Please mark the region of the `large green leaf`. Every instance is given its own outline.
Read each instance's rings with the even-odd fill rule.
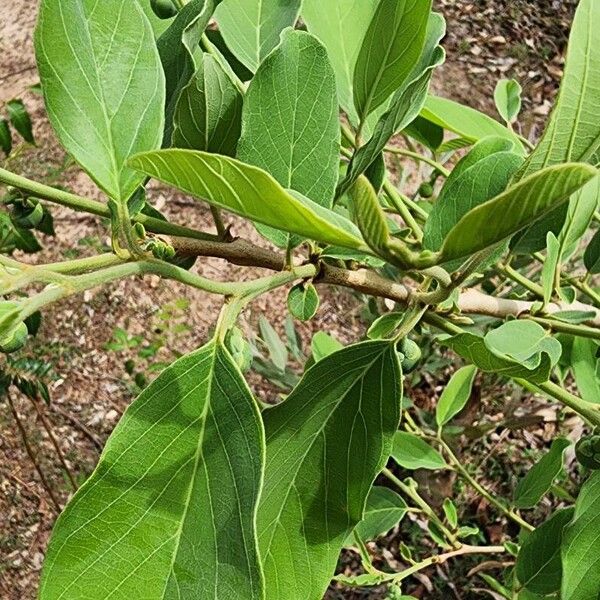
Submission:
[[[598,558],[600,554],[600,472],[596,471],[583,486],[576,503],[573,521],[566,527],[563,533],[562,555],[563,573],[561,600],[597,600],[600,595],[600,571],[598,567]]]
[[[163,129],[164,79],[150,23],[137,2],[125,3],[120,0],[42,0],[35,37],[36,55],[49,118],[62,144],[110,197],[123,201],[127,200],[143,180],[143,176],[124,165],[130,155],[160,147]]]
[[[320,360],[306,374],[287,400],[263,413],[266,431],[267,453],[264,488],[260,503],[258,521],[259,543],[265,574],[267,596],[268,600],[321,600],[335,569],[339,553],[351,531],[362,520],[366,501],[375,477],[384,466],[391,450],[392,437],[399,423],[402,384],[399,361],[393,345],[387,342],[366,342],[343,349]]]
[[[531,592],[544,596],[560,590],[562,576],[561,547],[564,528],[572,519],[574,510],[571,508],[559,510],[527,536],[519,552],[515,567],[515,573],[520,584]]]
[[[443,260],[451,260],[468,256],[502,241],[539,219],[564,202],[574,193],[596,176],[596,169],[588,165],[578,163],[549,167],[533,174],[510,188],[502,194],[472,209],[451,229],[444,241],[442,249]]]
[[[571,30],[564,74],[558,98],[549,123],[542,139],[530,156],[523,170],[522,177],[548,166],[566,162],[593,162],[595,154],[600,148],[600,119],[598,119],[598,96],[600,92],[600,3],[596,0],[580,0]]]
[[[174,115],[174,128],[171,146],[179,148],[187,148],[234,156],[241,131],[241,121],[243,98],[236,86],[217,60],[212,55],[204,53],[200,59],[201,63],[192,79],[182,91],[177,102]]]
[[[360,174],[364,173],[380,155],[392,136],[410,124],[417,116],[425,100],[434,69],[444,61],[445,57],[444,50],[438,45],[445,33],[445,22],[442,16],[436,13],[430,13],[424,46],[420,58],[413,67],[409,75],[393,96],[388,109],[377,122],[373,134],[367,143],[358,150],[353,159],[347,175],[340,188],[340,192],[347,190],[356,180]]]
[[[403,498],[389,488],[378,486],[374,486],[371,490],[367,499],[364,516],[360,523],[355,527],[355,531],[361,540],[365,541],[372,540],[386,533],[396,526],[404,517],[407,513],[407,505]],[[354,532],[346,539],[346,545],[350,546],[355,544]]]
[[[327,49],[336,77],[339,104],[348,115],[351,121],[356,124],[358,120],[353,98],[354,72],[357,59],[368,25],[371,21],[377,6],[377,1],[353,0],[328,0],[325,11],[322,0],[304,0],[302,8],[302,17],[306,24],[310,33],[318,37]]]
[[[442,393],[436,407],[436,422],[439,428],[443,427],[462,411],[470,398],[473,384],[477,371],[476,367],[469,365],[457,370],[452,376]]]
[[[283,33],[281,43],[260,66],[248,89],[244,103],[243,120],[243,131],[238,150],[238,158],[244,162],[258,166],[271,174],[284,188],[295,190],[323,206],[331,207],[338,176],[340,135],[334,74],[325,49],[316,38],[304,32],[288,30]]]
[[[198,50],[199,42],[219,0],[191,0],[178,14],[168,29],[162,34],[157,43],[166,79],[166,86],[165,127],[163,145],[169,146],[172,138],[174,112],[183,89],[187,86],[195,71],[194,57]]]
[[[285,189],[294,189],[322,206],[331,207],[338,178],[340,137],[335,77],[324,47],[311,35],[301,31],[285,30],[281,43],[260,66],[249,87],[244,103],[242,135],[237,156],[244,162],[255,165],[269,172]],[[259,230],[273,241],[280,242],[278,232]]]
[[[307,199],[302,200],[286,191],[267,173],[258,168],[230,158],[196,151],[171,149],[137,155],[130,160],[130,165],[146,174],[229,211],[261,223],[325,243],[368,251],[358,232],[353,233],[352,224],[335,213]]]
[[[224,0],[215,13],[215,17],[219,25],[220,31],[228,47],[238,60],[246,66],[250,71],[255,72],[266,57],[278,44],[281,32],[286,28],[294,25],[298,17],[302,0]]]
[[[490,136],[498,136],[507,138],[513,141],[518,149],[522,150],[522,146],[517,135],[503,125],[486,115],[474,109],[445,98],[429,95],[421,112],[422,117],[464,138],[474,142]]]
[[[364,120],[370,113],[384,103],[405,81],[418,61],[424,44],[428,20],[431,8],[431,0],[380,0],[375,13],[364,38],[357,60],[354,75],[354,102],[360,119]]]
[[[597,166],[600,143],[600,124],[597,116],[598,106],[597,99],[600,92],[600,6],[596,0],[580,0],[570,34],[565,70],[558,98],[549,123],[539,144],[532,153],[518,176],[525,177],[541,168],[571,161],[588,162]],[[544,219],[523,232],[515,246],[515,252],[530,253],[543,249],[547,232],[557,235],[565,222],[567,211],[566,207],[561,207],[551,213]]]
[[[518,483],[515,489],[513,504],[518,508],[533,508],[549,490],[552,484],[563,468],[563,455],[565,450],[571,445],[570,441],[564,438],[556,438],[553,442],[550,449],[527,473]]]
[[[178,360],[161,374],[128,409],[107,444],[97,468],[68,505],[55,526],[43,571],[40,596],[42,600],[85,598],[91,600],[143,598],[147,600],[179,600],[205,598],[261,600],[264,592],[256,539],[255,522],[262,477],[264,442],[260,417],[254,399],[228,352],[218,343],[211,342],[203,348]]]
[[[402,467],[410,470],[423,469],[434,470],[446,468],[447,464],[442,455],[425,441],[414,434],[402,431],[399,431],[395,433],[393,445],[392,454],[393,459]]]
[[[512,142],[506,138],[494,136],[480,141],[473,148],[457,165],[448,178],[428,217],[424,229],[424,248],[439,251],[446,236],[465,214],[474,208],[501,194],[507,187],[513,175],[523,163],[522,157],[514,152]]]

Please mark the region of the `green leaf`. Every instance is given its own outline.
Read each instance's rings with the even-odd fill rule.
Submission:
[[[559,251],[560,255],[559,259],[562,264],[567,260],[575,253],[591,222],[600,200],[600,177],[597,176],[572,196],[569,202],[565,222],[558,237],[560,247]]]
[[[544,295],[544,305],[547,305],[551,300],[554,293],[556,280],[557,270],[560,258],[560,244],[557,238],[552,232],[548,232],[547,237],[547,251],[541,274],[541,279]]]
[[[527,536],[520,549],[515,566],[515,572],[520,584],[531,592],[544,596],[560,590],[562,576],[561,547],[564,528],[571,521],[575,509],[569,508],[556,511],[550,518],[539,526]]]
[[[42,576],[40,599],[79,598],[104,600],[108,597],[166,600],[177,598],[237,598],[260,600],[263,586],[256,542],[255,520],[262,477],[263,433],[259,414],[254,399],[228,352],[214,341],[175,362],[164,371],[128,409],[107,444],[96,470],[75,495],[55,525]]]
[[[550,356],[543,351],[540,355],[539,366],[532,368],[528,367],[508,358],[504,358],[493,352],[487,347],[484,337],[469,333],[464,333],[439,339],[440,343],[451,348],[458,354],[478,367],[481,371],[497,373],[508,377],[524,379],[533,383],[542,383],[548,380],[552,367]]]
[[[543,136],[521,171],[518,177],[523,178],[545,167],[572,161],[588,162],[595,165],[599,162],[597,155],[600,144],[600,125],[596,116],[598,91],[600,87],[600,46],[599,41],[600,7],[595,0],[581,0],[578,5],[571,30],[564,73],[557,101]],[[530,253],[542,250],[548,230],[558,234],[566,219],[566,206],[554,211],[545,219],[526,230],[516,250],[522,253]]]
[[[462,411],[470,398],[473,384],[477,371],[476,366],[465,366],[454,373],[442,393],[436,407],[436,422],[439,428],[443,427]]]
[[[200,64],[194,76],[182,91],[177,102],[174,114],[174,128],[172,140],[172,147],[201,150],[224,155],[235,156],[241,129],[241,121],[243,97],[231,79],[213,56],[203,52],[199,60]]]
[[[438,125],[419,116],[417,116],[412,122],[403,129],[403,133],[412,138],[435,153],[442,145],[444,140],[444,130]],[[432,17],[437,13],[432,13]]]
[[[241,160],[267,170],[285,189],[294,189],[322,206],[331,207],[338,176],[339,148],[340,136],[334,74],[325,49],[316,38],[304,32],[288,30],[283,33],[281,43],[261,65],[250,85],[244,102],[243,129],[238,155]]]
[[[436,13],[431,13],[429,17],[428,26],[422,53],[403,85],[398,88],[391,101],[388,109],[380,118],[369,141],[358,150],[353,158],[348,174],[340,186],[339,195],[350,187],[360,174],[364,173],[377,158],[394,135],[407,126],[416,118],[425,100],[434,69],[445,61],[445,51],[438,45],[445,33],[445,22],[442,16]]]
[[[351,233],[353,224],[332,212],[307,199],[300,201],[297,196],[290,194],[267,173],[258,168],[227,157],[189,150],[170,149],[138,155],[129,160],[130,165],[148,175],[222,208],[249,219],[311,239],[330,244],[368,251],[358,233]]]
[[[578,5],[570,35],[565,69],[558,98],[549,123],[542,139],[530,156],[522,172],[522,178],[544,167],[567,162],[593,162],[593,158],[600,147],[600,121],[597,117],[598,103],[598,91],[600,87],[600,6],[596,0],[581,0]]]
[[[574,378],[582,398],[587,401],[596,404],[600,403],[600,372],[598,368],[598,360],[597,356],[598,348],[597,344],[591,339],[576,337],[573,342],[571,353],[571,362]]]
[[[442,249],[442,256],[444,260],[463,258],[502,241],[539,219],[561,204],[596,175],[596,169],[584,164],[566,164],[547,168],[534,174],[514,185],[503,193],[468,212],[450,231],[444,241]]]
[[[352,203],[353,219],[357,224],[366,243],[373,250],[375,254],[385,257],[388,252],[387,248],[390,240],[390,232],[388,228],[386,216],[380,204],[376,193],[373,187],[369,181],[365,176],[360,176],[349,191],[349,195]]]
[[[354,107],[353,95],[354,75],[355,67],[359,52],[365,36],[368,25],[371,21],[377,7],[377,2],[358,0],[328,0],[325,11],[322,0],[304,0],[302,8],[302,17],[307,26],[309,32],[318,37],[326,48],[335,73],[339,103],[353,124],[358,124],[358,116]]]
[[[410,470],[423,469],[433,470],[446,468],[447,464],[440,453],[419,437],[411,433],[402,431],[397,431],[394,437],[392,454],[392,458],[402,467]]]
[[[330,355],[340,350],[345,346],[332,336],[319,330],[313,337],[311,341],[311,350],[314,361],[317,362]]]
[[[437,200],[434,204],[424,227],[424,247],[436,251],[440,249],[447,234],[469,211],[504,192],[509,184],[512,177],[522,164],[524,159],[513,151],[515,145],[506,138],[495,136],[480,140],[467,155],[459,161],[447,179]]]
[[[261,314],[259,321],[259,325],[262,339],[268,348],[270,358],[274,365],[281,371],[285,371],[288,360],[288,353],[285,345],[275,330],[266,318]]]
[[[514,142],[518,151],[522,151],[522,145],[517,135],[503,125],[486,115],[474,109],[445,98],[429,95],[421,112],[421,116],[442,127],[457,134],[462,138],[475,142],[489,136],[498,136],[507,138]]]
[[[42,0],[35,38],[37,60],[49,118],[60,141],[67,150],[111,198],[125,202],[143,180],[143,176],[125,166],[128,156],[160,147],[163,129],[164,77],[150,24],[137,3],[125,3],[120,0]]]
[[[238,159],[268,171],[285,189],[293,189],[326,208],[331,208],[339,172],[339,151],[340,135],[334,72],[328,60],[325,48],[311,35],[301,31],[285,30],[281,43],[260,66],[248,89],[244,103],[242,136],[238,147]],[[260,229],[261,233],[275,242],[271,232]]]
[[[553,482],[563,469],[563,455],[565,450],[571,445],[570,441],[564,438],[556,438],[553,442],[550,449],[527,473],[518,483],[515,489],[513,503],[516,508],[533,508],[550,489]]]
[[[505,122],[511,124],[516,121],[521,110],[521,100],[522,88],[516,80],[512,79],[503,79],[497,82],[494,94],[494,98],[497,110],[502,118]]]
[[[587,311],[573,310],[566,310],[553,313],[552,318],[568,323],[579,324],[585,323],[588,321],[592,320],[597,316],[597,312],[594,310]]]
[[[456,506],[450,498],[445,498],[443,504],[443,508],[445,516],[448,522],[452,529],[456,529],[458,525],[458,514]]]
[[[219,7],[215,14],[219,29],[228,47],[238,60],[254,73],[269,53],[278,45],[281,32],[288,27],[294,26],[300,12],[301,0],[224,0]]]
[[[382,339],[387,337],[395,331],[402,321],[404,317],[404,313],[400,312],[391,312],[383,315],[374,321],[369,328],[366,335],[371,339]]]
[[[374,110],[381,105],[403,84],[417,62],[423,48],[429,15],[431,10],[431,0],[380,0],[364,39],[357,60],[354,75],[354,101],[359,117],[363,121]]]
[[[584,263],[588,271],[592,274],[596,274],[600,273],[600,230],[597,230],[592,239],[589,243],[584,254]]]
[[[561,343],[540,325],[532,321],[524,320],[511,320],[488,332],[484,339],[486,347],[500,358],[514,361],[534,370],[542,363],[542,354],[548,355],[552,365],[556,365],[561,357],[562,349]]]
[[[318,310],[320,302],[318,292],[312,283],[306,283],[297,285],[292,287],[288,295],[287,302],[288,308],[293,316],[303,321],[307,321],[313,318]]]
[[[563,573],[561,592],[561,600],[597,600],[600,590],[600,572],[598,568],[598,557],[600,553],[600,537],[598,533],[600,529],[600,472],[595,472],[583,486],[576,503],[574,517],[571,523],[567,525],[563,533],[562,553]]]
[[[0,147],[7,157],[9,155],[12,149],[12,137],[9,125],[7,121],[3,117],[0,121]]]
[[[163,146],[169,146],[172,139],[174,114],[183,90],[188,84],[196,69],[194,57],[199,51],[198,45],[202,35],[214,11],[217,0],[191,0],[180,11],[170,26],[160,37],[157,42],[159,53],[166,79],[165,85],[166,89],[165,120]]]
[[[35,142],[32,130],[32,123],[28,112],[22,100],[17,99],[6,102],[6,108],[8,117],[12,125],[25,141],[31,144],[35,144]]]
[[[400,366],[395,348],[387,342],[366,342],[343,349],[317,362],[306,374],[287,400],[263,413],[266,432],[267,450],[264,486],[258,513],[259,546],[263,562],[267,600],[321,600],[335,569],[339,553],[351,531],[362,520],[366,501],[375,477],[385,465],[391,449],[392,438],[399,422],[402,390]]]
[[[374,486],[371,490],[368,496],[363,519],[358,523],[354,530],[358,533],[360,539],[366,541],[373,540],[386,533],[399,524],[406,514],[408,508],[406,502],[397,493],[386,487]],[[348,547],[355,544],[354,535],[352,532],[348,537],[345,543]]]

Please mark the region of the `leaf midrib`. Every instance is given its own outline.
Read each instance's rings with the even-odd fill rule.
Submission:
[[[213,340],[210,368],[210,375],[208,382],[205,404],[199,418],[202,425],[194,458],[194,464],[192,474],[190,478],[187,495],[179,526],[175,535],[177,539],[175,547],[173,549],[172,560],[169,569],[169,574],[174,571],[174,567],[179,553],[179,549],[184,526],[186,522],[192,495],[195,485],[200,458],[203,453],[203,443],[206,426],[206,417],[210,408],[211,401],[217,350],[217,345]],[[161,598],[165,598],[166,591],[170,580],[170,576],[165,579],[165,586],[161,594]],[[218,579],[218,559],[215,563],[215,579]],[[212,501],[211,503],[211,514],[212,512]]]

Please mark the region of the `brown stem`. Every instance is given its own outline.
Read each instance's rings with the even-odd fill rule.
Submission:
[[[279,271],[285,268],[285,258],[276,252],[258,246],[246,240],[238,238],[231,242],[209,241],[177,237],[170,237],[171,244],[180,254],[195,256],[210,256],[220,258],[237,265],[258,267]],[[389,280],[370,270],[365,269],[351,270],[323,264],[316,283],[344,286],[374,296],[387,298],[403,304],[414,298],[416,292],[403,284]],[[499,318],[528,316],[536,304],[532,302],[494,297],[474,289],[468,289],[460,293],[457,306],[461,312],[468,314],[480,314]],[[591,327],[600,328],[600,310],[592,306],[577,302],[572,304],[560,303],[552,303],[546,306],[546,315],[550,316],[558,312],[569,310],[575,310],[593,313],[597,315],[586,323]],[[584,332],[582,327],[580,334],[597,337],[600,333],[588,330]],[[552,321],[552,328],[558,331],[563,327],[560,321]]]
[[[62,509],[37,460],[28,439],[26,431],[15,407],[9,393],[6,397],[11,411],[14,418],[28,456],[32,463],[41,481],[41,482],[53,504],[57,514],[59,514]]]
[[[103,447],[102,442],[82,423],[75,417],[54,404],[52,404],[52,409],[63,417],[91,441],[96,448],[101,451]]]
[[[72,487],[73,491],[77,491],[78,487],[76,480],[71,471],[67,463],[63,453],[53,432],[52,427],[47,418],[44,411],[41,407],[38,400],[31,397],[29,397],[43,426],[46,431],[55,450],[62,466],[67,475]]]

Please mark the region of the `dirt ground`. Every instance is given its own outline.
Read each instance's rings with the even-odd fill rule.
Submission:
[[[132,354],[105,350],[116,327],[148,339],[165,339],[155,360],[169,360],[204,343],[221,305],[221,299],[152,277],[120,282],[58,304],[44,312],[43,326],[37,338],[29,345],[26,352],[53,362],[55,377],[50,386],[52,401],[43,411],[79,484],[91,472],[99,456],[99,448],[133,397],[133,383],[124,363]],[[517,76],[525,88],[525,134],[537,136],[539,119],[548,113],[561,72],[564,46],[573,2],[467,1],[438,0],[437,5],[448,17],[449,33],[446,44],[450,57],[434,81],[435,92],[464,101],[493,115],[492,90],[498,77]],[[7,402],[0,400],[0,600],[29,600],[35,598],[39,573],[56,510],[29,459]],[[33,117],[37,147],[28,149],[8,167],[36,178],[66,187],[79,194],[101,199],[90,180],[68,161],[55,142],[39,96],[28,88],[37,82],[32,39],[38,0],[14,0],[0,3],[0,104],[14,97],[22,97]],[[44,251],[24,260],[51,262],[95,253],[107,243],[107,226],[98,219],[53,208],[57,237],[44,239]],[[13,393],[11,399],[26,430],[30,444],[60,505],[65,505],[71,493],[70,484],[58,462],[48,433],[44,430],[31,402]],[[322,296],[322,307],[315,321],[299,327],[305,341],[315,329],[331,330],[341,341],[350,341],[361,331],[360,306],[349,293],[331,289]],[[212,227],[207,208],[155,186],[151,193],[151,202],[172,220],[205,229]],[[284,290],[257,302],[245,316],[250,328],[262,313],[280,330],[286,313]],[[257,271],[232,266],[215,259],[200,259],[194,269],[210,278],[229,280],[256,277]],[[250,227],[233,220],[233,233],[259,240]],[[256,389],[267,397],[276,393],[256,377],[251,377]],[[166,311],[173,315],[172,322],[183,326],[164,329],[159,316]],[[366,597],[331,591],[331,598]]]

